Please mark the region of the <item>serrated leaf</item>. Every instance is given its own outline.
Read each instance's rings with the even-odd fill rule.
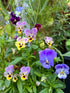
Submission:
[[[18,57],[8,65],[14,65],[21,61],[23,58],[24,57]]]
[[[23,93],[22,88],[22,82],[19,80],[18,79],[17,85],[19,92],[19,93]]]

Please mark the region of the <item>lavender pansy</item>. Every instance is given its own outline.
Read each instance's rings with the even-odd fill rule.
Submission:
[[[16,31],[18,31],[19,35],[24,29],[24,25],[25,27],[26,22],[22,22],[20,21],[16,23]]]
[[[45,43],[50,46],[54,43],[53,39],[50,37],[45,37]]]
[[[31,29],[33,30],[26,29],[24,32],[24,33],[28,39],[29,43],[30,42],[34,40],[36,40],[37,29],[35,28]]]
[[[8,80],[12,79],[13,67],[13,65],[9,65],[9,66],[5,68],[4,76],[5,76],[7,80]]]
[[[39,52],[40,62],[41,63],[43,67],[48,69],[52,67],[50,66],[54,66],[54,64],[53,60],[56,56],[57,58],[57,52],[55,50],[49,49],[46,48],[46,49]]]
[[[12,11],[10,15],[12,17],[9,19],[12,23],[12,24],[16,25],[17,22],[20,21],[20,17],[18,17],[14,14],[13,13]]]
[[[30,67],[26,67],[25,66],[21,67],[19,75],[20,75],[21,79],[21,80],[25,80],[29,78],[28,77],[30,71]]]
[[[66,79],[68,74],[69,74],[69,66],[68,66],[65,64],[58,64],[55,66],[56,72],[55,70],[55,74],[57,74],[58,78],[62,79]]]

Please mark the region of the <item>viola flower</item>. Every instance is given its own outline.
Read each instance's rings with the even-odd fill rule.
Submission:
[[[25,47],[25,43],[29,42],[28,41],[28,39],[24,37],[21,39],[21,37],[18,37],[16,43],[15,44],[19,51],[20,49]]]
[[[51,49],[47,49],[46,47],[46,49],[39,52],[40,62],[41,63],[43,67],[48,69],[52,67],[51,66],[53,67],[54,65],[53,59],[57,56],[57,52]]]
[[[25,80],[29,78],[28,77],[30,71],[30,67],[26,67],[25,66],[21,67],[19,75],[20,75],[21,79],[21,80]]]
[[[15,12],[16,16],[19,16],[24,8],[25,7],[22,7],[18,6],[17,8],[16,6],[16,11]]]
[[[16,32],[17,30],[20,35],[21,33],[24,29],[24,27],[26,23],[27,22],[22,22],[20,21],[16,23]]]
[[[40,81],[36,81],[36,85],[39,86],[40,85]]]
[[[4,76],[5,76],[7,80],[8,80],[12,79],[13,75],[12,76],[13,70],[13,65],[9,65],[9,66],[5,68]]]
[[[55,66],[56,72],[55,70],[55,74],[57,74],[58,78],[62,79],[66,79],[68,74],[69,74],[69,66],[68,66],[65,64],[58,64]]]
[[[37,28],[38,32],[40,30],[41,26],[42,25],[38,23],[36,24],[35,24],[34,28]]]
[[[50,46],[54,43],[54,42],[51,37],[45,37],[45,43]]]
[[[12,24],[16,25],[17,22],[20,21],[20,17],[18,17],[14,14],[13,13],[12,11],[10,15],[12,17],[9,19],[12,23]]]
[[[13,78],[13,82],[16,82],[18,79],[16,75],[14,75]]]
[[[28,42],[30,42],[34,40],[36,40],[36,36],[37,30],[36,28],[31,29],[33,30],[26,29],[24,32],[27,38],[28,38]]]
[[[15,35],[13,39],[16,40],[18,37],[18,35]]]

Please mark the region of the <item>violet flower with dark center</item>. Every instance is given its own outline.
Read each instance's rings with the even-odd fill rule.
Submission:
[[[24,80],[28,79],[28,76],[30,71],[30,67],[27,67],[23,66],[22,68],[21,66],[20,73],[19,74],[22,80]]]
[[[33,30],[26,29],[24,32],[24,33],[28,39],[29,43],[30,42],[34,40],[36,40],[37,29],[35,28],[31,29]]]
[[[12,79],[13,67],[13,65],[9,65],[9,66],[5,68],[4,76],[5,76],[7,80],[8,80]]]
[[[57,52],[51,49],[47,49],[46,47],[46,49],[39,52],[40,62],[41,63],[43,67],[48,69],[51,68],[51,65],[53,68],[54,64],[53,60],[56,56],[57,58]]]
[[[42,25],[38,23],[36,24],[35,24],[34,28],[37,28],[38,32],[40,30],[41,26]]]
[[[55,74],[57,74],[58,78],[62,79],[66,79],[68,74],[69,74],[69,66],[68,66],[65,64],[58,64],[55,66],[56,72],[55,70]]]
[[[12,11],[10,15],[12,17],[9,19],[12,23],[12,24],[16,25],[17,22],[20,21],[21,18],[16,16],[15,13],[14,15]]]

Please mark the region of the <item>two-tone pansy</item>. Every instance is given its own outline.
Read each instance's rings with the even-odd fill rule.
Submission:
[[[9,65],[9,66],[5,68],[4,76],[5,76],[7,80],[8,80],[12,79],[13,75],[12,76],[13,70],[13,65]]]
[[[24,37],[23,38],[19,37],[18,37],[16,42],[15,43],[15,44],[18,49],[19,50],[25,47],[25,45],[28,41],[28,39]]]
[[[30,67],[26,67],[24,66],[22,67],[21,67],[19,75],[20,75],[22,81],[23,80],[24,82],[24,80],[28,79],[29,71],[30,73]]]
[[[54,65],[54,61],[53,60],[56,56],[57,58],[57,52],[55,50],[49,49],[46,48],[46,49],[39,52],[40,62],[41,63],[43,67],[48,69],[52,67],[51,66],[53,67]]]
[[[55,74],[57,74],[58,78],[62,79],[66,79],[68,74],[69,74],[69,66],[68,66],[65,64],[58,64],[55,66],[56,72],[55,70]]]
[[[28,42],[30,42],[34,40],[36,40],[37,29],[35,28],[31,29],[33,30],[26,29],[24,32],[24,33],[28,39]]]
[[[20,21],[21,18],[16,16],[17,15],[12,13],[14,12],[11,12],[10,16],[12,17],[8,20],[10,20],[12,24],[16,25],[17,22]]]
[[[50,46],[54,43],[53,39],[50,37],[45,37],[45,43]]]
[[[13,77],[13,82],[16,82],[18,79],[16,73]]]
[[[15,12],[16,16],[20,16],[21,13],[24,8],[25,7],[22,7],[18,6],[17,8],[16,6],[16,11]]]
[[[35,28],[39,31],[41,27],[41,24],[37,23],[38,24],[35,24],[34,28]]]
[[[20,21],[16,23],[16,32],[17,30],[20,35],[21,33],[24,29],[24,27],[26,23],[27,22],[22,22]]]

